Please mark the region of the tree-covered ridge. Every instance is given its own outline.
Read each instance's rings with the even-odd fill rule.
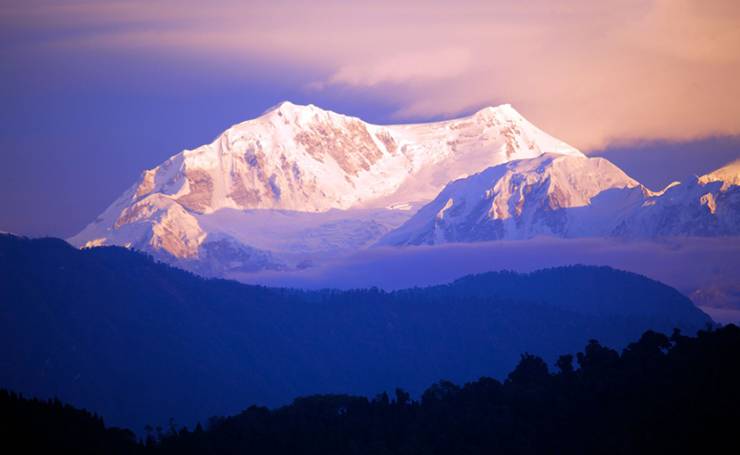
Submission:
[[[0,393],[0,408],[5,422],[3,442],[7,448],[18,442],[31,450],[56,444],[56,448],[76,448],[79,453],[114,453],[113,446],[121,453],[268,454],[461,454],[522,453],[732,453],[740,411],[740,328],[732,325],[713,330],[700,331],[696,337],[683,336],[676,330],[670,337],[650,330],[620,353],[592,340],[581,353],[560,356],[552,372],[541,358],[525,353],[504,382],[485,377],[461,386],[443,380],[429,387],[417,400],[399,388],[390,395],[384,392],[372,399],[347,395],[316,395],[296,399],[289,405],[275,409],[253,406],[234,416],[211,418],[206,427],[173,428],[151,434],[147,440],[134,446],[127,431],[104,429],[99,418],[52,401],[23,400],[12,394]]]
[[[517,363],[521,352],[533,352],[552,364],[560,353],[578,350],[589,338],[620,349],[648,329],[669,333],[675,326],[692,335],[711,320],[674,289],[641,276],[604,267],[571,266],[524,274],[497,272],[466,278],[447,285],[388,292],[376,289],[305,291],[250,286],[226,280],[207,280],[165,265],[139,253],[116,247],[78,250],[60,240],[22,238],[0,235],[0,386],[39,398],[57,397],[104,415],[109,423],[142,433],[146,424],[166,426],[170,418],[189,426],[210,416],[235,414],[245,402],[274,407],[289,403],[293,397],[338,392],[367,396],[399,386],[416,396],[439,377],[462,383],[484,376],[503,378]]]

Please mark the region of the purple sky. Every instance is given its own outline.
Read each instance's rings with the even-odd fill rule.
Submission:
[[[559,128],[558,117],[526,96],[530,91],[506,81],[481,93],[462,92],[453,101],[440,96],[450,87],[470,85],[489,69],[476,66],[478,48],[461,39],[457,48],[428,49],[409,47],[407,58],[362,62],[362,66],[347,56],[345,47],[366,42],[365,35],[348,36],[346,46],[316,53],[314,65],[311,47],[286,47],[273,35],[255,35],[266,40],[261,50],[274,53],[267,57],[247,50],[237,58],[213,58],[212,46],[223,46],[217,38],[203,39],[209,45],[187,47],[193,32],[172,35],[154,35],[152,45],[136,45],[140,31],[167,31],[175,25],[147,12],[127,10],[114,17],[104,8],[91,8],[87,2],[61,2],[78,9],[49,8],[55,2],[31,1],[0,6],[0,151],[0,230],[29,235],[70,236],[81,229],[136,180],[141,171],[154,166],[179,151],[207,143],[231,124],[254,117],[270,106],[287,99],[297,103],[310,103],[377,123],[393,123],[439,119],[468,113],[483,105],[510,102],[530,120],[564,140],[591,151],[585,144],[606,143],[595,153],[607,157],[643,183],[655,189],[687,175],[704,173],[740,156],[740,137],[726,135],[735,125],[717,129],[725,136],[691,133],[692,139],[655,140],[663,130],[645,130],[646,140],[635,142],[641,130],[633,126],[629,141],[609,142],[604,137],[623,134],[619,128],[607,129],[600,136],[580,135],[576,119]],[[428,56],[435,64],[439,58],[449,59],[453,72],[439,71],[436,66],[425,70]],[[405,93],[405,83],[425,90],[410,98],[394,94]],[[181,27],[194,21],[193,16],[172,13]],[[418,73],[397,64],[409,60],[426,72]],[[155,46],[163,41],[178,46],[177,52]],[[212,29],[200,27],[195,37],[207,37]],[[372,80],[357,76],[369,67],[372,71]],[[437,100],[438,104],[419,103],[419,98]],[[693,95],[683,92],[687,103],[695,102]],[[412,33],[401,27],[387,33]],[[311,86],[316,81],[325,81],[319,90]],[[521,19],[520,11],[505,12]],[[120,2],[99,3],[121,7]],[[265,9],[266,16],[276,12]]]

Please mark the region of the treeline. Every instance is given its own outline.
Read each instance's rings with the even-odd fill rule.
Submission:
[[[233,417],[213,417],[205,427],[156,429],[136,445],[129,432],[104,428],[99,418],[52,401],[24,400],[7,392],[0,395],[7,434],[1,440],[10,447],[18,443],[30,449],[49,447],[72,448],[79,452],[121,453],[296,454],[479,454],[502,453],[735,453],[737,425],[740,419],[740,328],[733,325],[702,331],[692,338],[675,331],[670,337],[650,330],[620,353],[593,340],[577,356],[562,355],[551,370],[541,358],[526,354],[503,382],[488,377],[459,386],[445,380],[429,387],[417,401],[402,390],[381,394],[372,399],[345,395],[324,395],[299,398],[290,405],[273,410],[254,406]]]
[[[70,405],[61,403],[58,399],[42,400],[25,398],[18,394],[0,389],[0,452],[8,454],[13,453],[35,453],[122,454],[136,453],[144,449],[131,430],[116,428],[106,428],[102,418],[85,410],[78,409]]]

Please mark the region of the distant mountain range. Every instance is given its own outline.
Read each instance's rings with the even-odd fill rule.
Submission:
[[[669,236],[727,236],[740,234],[740,160],[687,183],[675,182],[660,192],[654,192],[643,186],[605,159],[548,154],[536,158],[514,161],[489,168],[477,174],[452,182],[430,203],[421,208],[410,220],[380,240],[380,244],[392,245],[431,244],[529,238],[546,235],[569,238],[580,237],[619,237],[631,239],[646,239]]]
[[[206,279],[152,260],[143,254],[114,246],[79,250],[58,239],[28,239],[0,234],[0,387],[39,397],[56,397],[105,415],[107,423],[142,430],[145,424],[164,424],[173,416],[179,424],[191,424],[208,416],[235,413],[251,403],[273,405],[285,403],[297,396],[314,393],[373,394],[400,386],[415,394],[442,377],[462,383],[486,375],[501,377],[513,368],[523,351],[539,355],[551,363],[561,353],[577,351],[592,337],[617,349],[649,329],[670,333],[676,327],[689,335],[712,321],[677,290],[639,275],[602,267],[562,267],[525,274],[501,272],[470,276],[446,285],[387,292],[376,289],[345,291],[300,291],[246,285],[231,281]]]
[[[283,102],[257,118],[230,127],[210,144],[182,152],[147,172],[93,222],[68,241],[78,247],[117,245],[144,251],[162,261],[205,276],[260,282],[261,277],[308,272],[339,264],[376,246],[391,247],[507,240],[521,241],[537,237],[578,238],[607,238],[618,241],[659,241],[672,237],[693,237],[740,236],[740,160],[703,176],[692,176],[658,191],[649,189],[603,158],[591,158],[536,128],[509,105],[485,108],[466,118],[423,124],[381,126],[318,108]],[[705,280],[689,291],[705,305],[738,306],[736,292],[725,275]]]
[[[409,218],[418,207],[432,200],[448,182],[505,162],[538,157],[545,153],[582,157],[582,153],[536,128],[509,105],[485,108],[469,117],[427,124],[379,126],[311,106],[298,106],[285,101],[264,113],[261,117],[232,126],[211,143],[176,155],[154,168],[144,172],[139,180],[83,231],[69,240],[76,246],[120,245],[150,252],[159,258],[206,275],[222,276],[226,273],[304,267],[326,258],[367,247]]]

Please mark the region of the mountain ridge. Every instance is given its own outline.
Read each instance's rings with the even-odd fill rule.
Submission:
[[[385,235],[377,245],[411,245],[498,240],[519,240],[544,235],[568,238],[585,237],[619,237],[627,239],[640,239],[667,236],[691,236],[736,235],[740,233],[740,192],[738,172],[740,168],[733,163],[686,183],[674,182],[660,191],[652,191],[628,176],[617,167],[602,158],[544,155],[534,159],[514,161],[489,168],[477,174],[452,182],[431,202],[422,208],[403,225]]]
[[[465,117],[437,122],[396,125],[377,125],[311,105],[301,106],[284,100],[256,118],[234,124],[208,144],[176,154],[159,165],[142,173],[140,179],[91,223],[68,241],[78,247],[117,245],[144,251],[163,261],[208,276],[235,277],[262,271],[288,271],[323,265],[377,245],[431,244],[509,239],[523,240],[538,236],[579,237],[658,238],[664,236],[702,236],[740,234],[739,165],[733,162],[711,173],[672,184],[657,192],[649,189],[603,158],[590,157],[535,127],[509,104],[487,107]]]

